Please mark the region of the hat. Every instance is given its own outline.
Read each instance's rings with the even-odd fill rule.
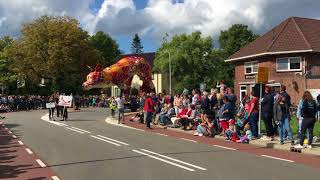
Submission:
[[[235,125],[233,124],[235,124],[235,120],[234,119],[230,119],[232,120],[229,120],[229,124]]]

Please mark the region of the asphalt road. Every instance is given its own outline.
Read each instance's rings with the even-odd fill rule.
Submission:
[[[84,109],[80,112],[70,113],[70,121],[53,123],[41,119],[47,119],[43,116],[47,111],[21,112],[7,114],[7,118],[3,121],[6,125],[15,134],[35,153],[43,160],[47,166],[52,168],[61,179],[70,180],[103,180],[107,179],[118,180],[130,179],[137,180],[174,180],[178,179],[189,180],[204,180],[208,179],[223,180],[227,179],[278,180],[292,180],[296,179],[311,180],[318,179],[320,175],[319,169],[314,168],[295,163],[259,156],[244,152],[230,150],[196,142],[188,141],[177,138],[149,132],[115,126],[106,123],[105,120],[109,112],[105,109]]]

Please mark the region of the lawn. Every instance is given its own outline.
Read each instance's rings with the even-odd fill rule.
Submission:
[[[296,117],[292,117],[292,118],[290,122],[291,129],[293,134],[296,136],[298,133],[298,121]],[[314,129],[314,136],[320,136],[320,123],[318,120],[315,124]],[[262,133],[266,133],[265,124],[264,124],[262,119],[261,126],[261,131]]]

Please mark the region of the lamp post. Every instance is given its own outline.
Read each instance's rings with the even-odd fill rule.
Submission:
[[[169,54],[169,90],[171,96],[172,94],[172,75],[171,60],[171,56],[170,52],[166,50],[165,52]]]

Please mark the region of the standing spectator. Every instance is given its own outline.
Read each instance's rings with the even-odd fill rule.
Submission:
[[[115,117],[115,111],[117,107],[117,103],[114,97],[112,97],[110,101],[112,102],[110,102],[111,116],[114,117]]]
[[[183,95],[182,104],[183,107],[188,107],[189,103],[190,103],[189,99],[187,95]],[[177,116],[179,112],[175,115]],[[180,107],[180,109],[181,109],[181,108]]]
[[[254,91],[251,92],[252,98],[250,102],[249,101],[250,106],[250,110],[248,115],[249,123],[250,123],[253,137],[252,138],[253,140],[257,138],[258,138],[258,129],[259,111],[259,100],[257,96],[255,95]]]
[[[154,110],[154,106],[152,98],[153,94],[153,93],[149,94],[148,94],[145,100],[144,108],[145,114],[146,127],[150,129],[151,129],[150,122],[151,124],[153,112]]]
[[[234,93],[234,89],[233,88],[229,88],[229,94],[227,95],[231,106],[232,108],[232,118],[234,118],[234,115],[236,111],[236,107],[237,97]]]
[[[297,148],[303,148],[304,138],[305,140],[305,134],[308,129],[309,135],[307,148],[312,148],[313,136],[313,131],[314,125],[316,121],[316,115],[317,111],[316,102],[309,91],[305,91],[303,95],[301,103],[299,103],[298,110],[300,113],[298,116],[301,121],[302,121],[301,128],[300,140],[299,144],[294,147]]]
[[[182,104],[182,99],[180,98],[180,94],[177,94],[174,98],[174,104],[175,114],[178,114],[178,111],[180,107]]]
[[[54,116],[54,107],[52,108],[51,106],[49,109],[49,120],[51,120],[55,121]],[[54,98],[54,94],[52,94],[49,99],[48,102],[51,103],[55,103]]]
[[[282,85],[281,88],[280,95],[284,96],[288,105],[289,110],[291,106],[291,99],[290,95],[286,92],[286,86]]]
[[[287,131],[288,135],[289,136],[291,141],[291,145],[295,145],[294,144],[293,134],[292,136],[289,120],[289,109],[288,104],[286,101],[285,97],[281,95],[280,94],[277,98],[276,103],[275,101],[273,109],[274,119],[278,125],[279,134],[280,138],[280,144],[283,145],[285,136],[284,137],[284,132]]]
[[[211,116],[212,114],[211,108],[211,104],[210,100],[208,96],[208,92],[204,91],[203,93],[203,97],[201,103],[201,114],[206,114]]]
[[[118,114],[118,124],[120,124],[121,120],[123,125],[125,123],[124,118],[124,105],[125,101],[124,97],[119,96],[116,100],[117,104]]]
[[[267,133],[267,137],[262,137],[263,140],[269,140],[273,141],[274,135],[274,130],[272,118],[273,118],[273,114],[274,98],[272,94],[271,93],[271,88],[268,86],[266,86],[265,89],[265,94],[263,97],[263,101],[261,102],[262,110],[262,115],[266,129]]]

